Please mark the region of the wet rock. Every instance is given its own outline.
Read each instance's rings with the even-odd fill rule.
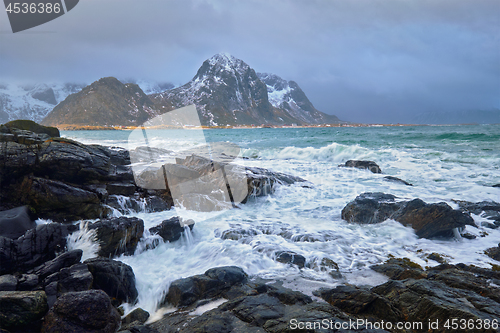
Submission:
[[[89,224],[89,230],[96,230],[96,237],[100,244],[99,256],[108,257],[117,256],[121,254],[125,254],[129,255],[133,254],[141,237],[143,236],[144,228],[144,223],[141,219],[134,217],[131,218],[122,216],[122,217],[103,220]]]
[[[131,267],[121,262],[104,258],[93,258],[85,261],[84,264],[86,264],[93,277],[93,288],[103,290],[111,299],[113,304],[117,306],[123,302],[133,303],[136,301],[138,294],[135,283],[135,276]]]
[[[245,230],[247,229],[238,228],[234,228],[236,229],[229,229],[222,232],[220,238],[223,239],[238,240],[245,237],[251,236],[255,236],[259,234],[259,232],[255,230],[251,229]]]
[[[367,193],[363,193],[355,198],[355,200],[347,204],[343,209],[341,215],[345,221],[365,224],[380,223],[391,217],[403,204],[395,201],[396,197],[392,195],[379,192],[375,192],[373,193],[369,192]]]
[[[145,323],[151,315],[146,311],[140,308],[136,308],[138,309],[135,309],[122,319],[122,325],[121,329],[133,328],[134,326],[138,326]]]
[[[412,184],[405,181],[397,177],[391,176],[385,176],[384,179],[385,180],[389,181],[403,184],[409,186],[413,186]]]
[[[39,328],[40,321],[48,310],[46,295],[44,291],[0,291],[0,328],[1,328],[11,331],[31,331]]]
[[[446,261],[440,254],[436,253],[432,253],[426,257],[429,258],[427,259],[433,260],[441,264],[442,264],[446,263]],[[462,236],[463,238],[463,235]]]
[[[96,193],[84,190],[67,184],[60,181],[56,181],[43,178],[33,177],[26,177],[23,181],[20,187],[21,197],[20,201],[28,204],[33,207],[40,217],[50,219],[61,222],[68,221],[73,221],[81,219],[95,219],[107,214],[106,209],[102,206],[99,198]]]
[[[63,268],[60,271],[49,276],[43,281],[44,289],[47,295],[49,307],[53,306],[57,298],[63,294],[68,292],[85,291],[91,289],[93,281],[93,277],[86,264],[75,264],[70,267]]]
[[[485,249],[485,254],[489,256],[490,257],[495,260],[500,261],[500,243],[498,247],[496,247],[490,248],[486,250]]]
[[[370,315],[394,322],[396,322],[401,316],[400,312],[392,306],[388,299],[379,295],[372,291],[352,286],[338,286],[333,289],[321,289],[314,294],[322,298],[330,304],[350,314],[363,315]]]
[[[88,291],[67,293],[58,298],[56,302],[45,318],[42,331],[47,333],[68,332],[90,332],[113,333],[118,330],[120,323],[120,317],[116,309],[112,306],[109,298],[103,291],[97,290],[90,290]]]
[[[16,254],[17,250],[15,241],[11,239],[0,236],[0,261],[3,265],[0,265],[0,274],[4,274],[14,272],[16,265]]]
[[[290,251],[279,251],[275,252],[275,260],[282,263],[287,263],[296,265],[300,268],[304,268],[306,260],[304,256],[298,254]]]
[[[410,226],[414,229],[419,237],[425,238],[440,237],[438,236],[453,237],[453,229],[458,228],[462,228],[466,225],[475,225],[474,221],[469,215],[458,210],[453,210],[449,205],[445,203],[427,204],[418,198],[409,202],[401,209],[392,216],[393,219],[405,225]]]
[[[459,210],[453,210],[447,203],[442,203],[428,204],[419,199],[415,199],[407,202],[396,202],[394,196],[381,193],[363,193],[354,200],[346,205],[342,211],[342,217],[345,221],[365,224],[382,222],[387,219],[393,219],[407,226],[411,226],[419,237],[425,238],[442,237],[454,237],[453,230],[456,228],[462,228],[466,225],[475,225],[473,220],[470,215]]]
[[[34,274],[23,274],[18,278],[18,283],[17,290],[24,291],[30,291],[35,290],[39,282],[39,278],[38,275]]]
[[[225,291],[229,290],[231,286],[244,283],[247,279],[247,275],[240,267],[233,266],[214,268],[206,271],[204,275],[198,275],[173,281],[171,285],[164,301],[176,306],[183,307],[188,306],[199,300],[203,299],[216,297],[220,295]]]
[[[136,190],[136,186],[134,184],[128,183],[119,183],[113,182],[115,183],[110,183],[106,185],[106,189],[109,194],[112,195],[119,195],[130,196],[134,194]]]
[[[18,281],[16,277],[13,275],[8,274],[0,276],[0,291],[15,291],[17,287]]]
[[[194,225],[194,221],[188,219],[185,224],[180,218],[176,216],[164,221],[159,225],[155,227],[150,228],[149,231],[152,234],[157,234],[162,237],[164,241],[169,242],[175,241],[179,239],[184,232],[187,225],[192,231]]]
[[[68,267],[80,262],[83,252],[81,249],[71,250],[60,255],[54,259],[46,262],[38,267],[34,269],[34,273],[40,277],[40,279],[44,279],[48,276],[54,273],[58,272],[63,268]]]
[[[496,184],[494,185],[491,186],[494,187],[500,188],[500,184]]]
[[[67,229],[64,225],[56,223],[49,223],[47,224],[39,225],[34,229],[27,231],[26,234],[15,240],[15,252],[10,254],[15,257],[9,259],[15,264],[11,267],[11,271],[17,269],[26,270],[37,266],[48,260],[54,259],[56,257],[56,253],[61,252],[65,248],[66,244]],[[2,268],[4,267],[4,263],[2,259]]]
[[[341,167],[352,167],[360,169],[365,169],[369,170],[373,173],[382,173],[382,172],[380,168],[376,163],[372,161],[354,160],[349,160],[342,164],[338,166]]]
[[[417,264],[412,262],[407,258],[391,258],[385,262],[386,263],[371,266],[370,268],[375,271],[385,275],[394,280],[401,280],[410,278],[417,279],[427,278],[427,273],[423,270],[421,266]]]
[[[34,214],[31,212],[27,206],[23,206],[4,211],[0,211],[0,236],[7,237],[7,238],[16,239],[21,236],[27,231],[36,227],[35,218]]]

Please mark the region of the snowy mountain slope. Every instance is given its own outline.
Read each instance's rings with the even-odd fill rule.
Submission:
[[[59,103],[65,99],[69,95],[79,91],[86,85],[80,84],[67,83],[63,84],[44,84],[28,85],[0,84],[0,123],[4,123],[12,120],[21,119],[28,119],[39,122]]]
[[[316,109],[296,82],[292,81],[287,81],[276,75],[265,73],[257,73],[259,79],[265,83],[267,87],[269,102],[276,108],[282,109],[288,112],[293,117],[305,123],[312,124],[331,123],[340,121],[336,116],[325,114],[317,110]]]
[[[173,107],[177,108],[192,104],[196,105],[201,117],[202,124],[214,126],[235,125],[247,125],[274,124],[278,125],[293,124],[312,124],[330,122],[339,122],[337,117],[331,118],[327,115],[317,111],[307,99],[296,83],[287,83],[291,93],[297,100],[291,99],[289,104],[277,103],[273,104],[269,98],[269,86],[261,80],[255,70],[243,61],[228,54],[218,54],[204,62],[192,80],[180,87],[157,94],[151,95],[152,100],[159,105],[170,103]],[[270,94],[274,103],[280,98],[277,94]],[[301,92],[303,96],[298,96]]]

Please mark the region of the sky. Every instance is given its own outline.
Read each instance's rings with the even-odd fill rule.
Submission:
[[[13,34],[5,12],[0,10],[0,81],[30,83],[53,82],[73,82],[90,83],[102,77],[111,76],[183,84],[192,78],[204,60],[217,53],[225,52],[243,60],[258,72],[269,72],[297,82],[317,109],[346,121],[378,123],[410,122],[419,113],[499,109],[500,105],[500,0],[162,0],[81,0],[74,9],[53,21],[31,29]]]

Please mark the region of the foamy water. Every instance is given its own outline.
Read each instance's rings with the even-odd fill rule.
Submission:
[[[420,198],[428,203],[444,201],[456,208],[453,199],[472,201],[500,200],[500,189],[490,186],[500,182],[500,125],[490,126],[286,129],[224,130],[204,130],[207,141],[233,142],[240,146],[245,165],[261,167],[302,177],[312,183],[311,188],[295,185],[278,187],[272,195],[251,200],[240,208],[218,213],[203,213],[179,209],[158,213],[138,213],[130,214],[144,220],[146,229],[159,224],[163,220],[177,215],[195,220],[196,224],[191,233],[188,229],[179,241],[172,243],[162,243],[153,250],[146,250],[146,244],[153,237],[146,233],[134,256],[122,256],[118,259],[130,265],[136,275],[139,298],[138,306],[154,314],[172,280],[201,273],[214,266],[237,265],[250,274],[264,278],[285,280],[285,285],[309,293],[318,286],[332,286],[346,282],[362,285],[375,285],[385,281],[384,277],[368,269],[370,265],[384,262],[390,254],[399,257],[407,257],[423,266],[431,266],[439,264],[425,257],[436,251],[451,263],[464,263],[487,267],[494,261],[483,253],[486,248],[496,246],[500,239],[500,231],[467,226],[467,231],[479,237],[473,240],[458,238],[447,240],[418,239],[412,229],[390,220],[374,225],[360,225],[347,223],[340,218],[342,208],[359,194],[365,192],[381,192],[393,194],[403,199]],[[176,151],[200,146],[204,144],[195,130],[155,131],[149,138],[149,145]],[[337,263],[344,278],[335,279],[318,268],[300,268],[274,261],[274,253],[280,250],[292,251],[304,256],[309,264],[327,257]],[[97,143],[128,148],[139,146],[141,142],[128,142],[128,131],[63,132],[63,135],[88,143]],[[364,159],[376,161],[385,174],[374,174],[365,170],[339,168],[337,165],[349,159]],[[96,251],[90,234],[71,241],[74,248],[83,248],[84,255],[91,256]],[[247,230],[253,235],[236,240],[220,239],[222,232],[231,228]],[[385,175],[392,175],[413,183],[413,187],[385,181]],[[484,219],[479,216],[473,216],[478,226]]]

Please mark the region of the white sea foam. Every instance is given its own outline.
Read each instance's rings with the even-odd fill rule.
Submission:
[[[350,142],[342,141],[344,132],[337,130],[275,130],[207,131],[219,141],[234,141],[243,147],[244,164],[287,173],[307,179],[313,186],[278,186],[274,194],[250,200],[239,208],[215,214],[190,211],[180,207],[170,211],[158,213],[132,213],[145,221],[145,229],[158,225],[163,220],[177,215],[196,222],[192,232],[186,231],[179,242],[165,243],[157,238],[158,247],[146,250],[156,236],[146,233],[135,254],[118,258],[134,268],[139,296],[138,306],[155,314],[171,282],[176,279],[204,273],[209,268],[227,265],[237,265],[251,275],[284,281],[284,285],[310,293],[315,286],[333,286],[345,282],[370,285],[382,283],[385,278],[368,269],[372,265],[384,262],[390,254],[396,257],[406,257],[423,266],[433,266],[439,264],[427,258],[430,253],[437,252],[450,263],[465,263],[488,268],[494,261],[483,253],[486,248],[497,246],[500,230],[487,229],[481,226],[485,219],[480,216],[473,216],[477,227],[467,226],[466,231],[478,237],[474,239],[431,240],[418,238],[412,229],[392,220],[372,225],[351,224],[341,220],[341,209],[362,192],[381,192],[394,194],[402,199],[420,198],[428,203],[444,201],[457,208],[452,199],[472,201],[499,200],[499,190],[489,185],[499,183],[500,154],[460,146],[450,143],[437,144],[423,136],[416,139],[398,138],[410,135],[414,129],[395,129],[397,135],[385,128],[347,130],[346,135],[355,136]],[[150,141],[154,146],[173,150],[170,146],[185,148],[194,147],[201,143],[171,134],[153,136]],[[348,159],[364,159],[376,161],[385,174],[374,174],[366,170],[337,167]],[[302,269],[275,261],[275,252],[280,250],[291,251],[306,257],[306,267]],[[335,279],[317,267],[307,268],[308,264],[328,257],[339,265],[343,280]],[[86,256],[96,252],[91,235],[84,231],[71,243],[72,248],[84,247]],[[249,235],[236,240],[220,238],[227,229],[246,230]],[[409,186],[384,180],[385,175],[396,176],[415,185]],[[380,137],[373,138],[365,143],[359,143],[372,131],[381,131]],[[121,145],[123,140],[109,140],[108,145]],[[439,128],[429,128],[430,133],[435,136],[432,131],[445,131]],[[311,140],[311,147],[303,146],[305,140]],[[169,135],[168,148],[164,140]],[[497,142],[487,144],[494,148]],[[337,144],[332,137],[339,139]]]

